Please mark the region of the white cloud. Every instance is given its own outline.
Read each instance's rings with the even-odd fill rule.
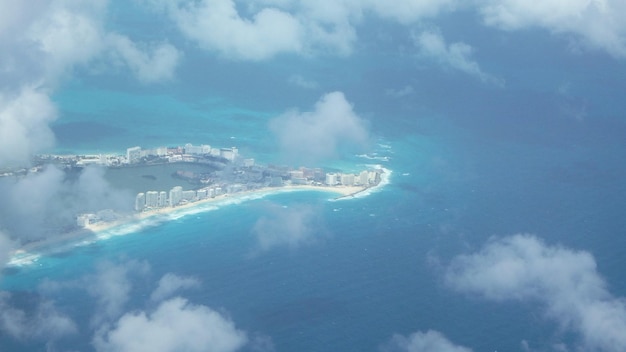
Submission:
[[[234,0],[210,0],[192,1],[180,0],[173,2],[162,0],[145,1],[151,4],[154,8],[165,12],[176,25],[183,35],[199,44],[203,48],[231,59],[257,61],[269,59],[281,54],[308,55],[312,53],[326,52],[335,55],[349,55],[356,40],[356,31],[351,22],[354,18],[358,2],[348,1],[257,1],[248,3],[244,6],[238,6]]]
[[[198,288],[200,286],[200,282],[197,279],[189,277],[183,277],[175,275],[176,274],[166,273],[159,281],[158,286],[155,290],[151,295],[151,300],[158,302],[170,297],[179,290],[186,289]]]
[[[354,24],[360,21],[362,14],[361,2],[349,0],[307,0],[297,3],[301,6],[296,10],[296,14],[306,30],[303,40],[308,51],[315,53],[321,52],[341,56],[346,56],[352,53],[354,45],[357,41],[357,32]]]
[[[25,339],[41,339],[50,341],[63,336],[75,334],[78,330],[75,324],[70,318],[58,311],[51,301],[42,301],[30,312],[23,311],[12,306],[9,301],[11,297],[9,293],[5,292],[0,292],[0,331],[20,340]]]
[[[585,350],[626,351],[626,299],[613,297],[607,290],[605,282],[597,271],[596,263],[592,255],[588,252],[572,250],[558,246],[549,246],[536,237],[529,235],[516,235],[510,237],[490,241],[480,252],[470,255],[463,255],[454,259],[447,271],[446,280],[449,285],[459,291],[476,294],[498,301],[509,300],[530,300],[541,302],[545,307],[547,316],[559,322],[563,328],[573,330],[581,335]]]
[[[299,52],[302,48],[300,23],[291,15],[276,8],[263,8],[249,19],[241,17],[233,0],[203,0],[201,1],[180,3],[169,2],[164,5],[166,10],[183,34],[196,42],[202,47],[209,50],[214,50],[230,58],[248,60],[261,60],[269,58],[281,53]]]
[[[412,352],[471,352],[472,350],[468,348],[454,344],[447,339],[444,335],[437,331],[429,330],[425,332],[416,332],[407,337],[400,335],[394,335],[391,341],[383,351]]]
[[[43,56],[39,64],[43,64],[46,68],[47,79],[52,81],[75,65],[84,65],[93,59],[96,55],[102,51],[103,41],[103,31],[102,26],[103,14],[106,9],[106,2],[101,0],[91,2],[85,3],[74,1],[50,1],[47,10],[40,15],[31,25],[26,28],[24,39],[36,45]]]
[[[154,45],[148,50],[143,51],[138,48],[138,45],[125,36],[123,36],[112,32],[107,38],[114,53],[120,56],[122,60],[130,69],[139,80],[145,83],[152,83],[161,81],[170,80],[174,77],[174,73],[182,55],[175,47],[167,43],[163,43],[158,45]]]
[[[0,229],[0,272],[8,262],[10,258],[11,253],[15,247],[15,243],[4,233]]]
[[[0,2],[0,58],[0,165],[11,163],[28,164],[31,155],[51,146],[54,140],[48,125],[57,115],[49,96],[62,79],[77,67],[85,67],[96,62],[101,63],[104,68],[112,64],[106,59],[117,58],[115,63],[127,66],[140,81],[153,82],[171,78],[181,55],[174,47],[168,44],[153,45],[137,44],[125,36],[107,31],[104,27],[108,2],[104,0],[84,1],[54,0],[37,0],[18,2]]]
[[[206,49],[213,50],[232,58],[247,60],[261,60],[270,58],[281,53],[307,55],[323,53],[333,55],[346,56],[351,54],[358,40],[358,28],[366,13],[407,25],[416,23],[425,18],[433,17],[445,11],[452,11],[458,7],[458,0],[393,0],[384,2],[372,0],[258,0],[245,2],[245,6],[233,0],[204,0],[197,2],[179,0],[176,4],[162,0],[146,0],[158,8],[165,9],[184,35],[196,41]],[[260,15],[266,13],[274,13],[272,28],[277,29],[268,31],[259,19]]]
[[[9,36],[9,34],[14,34],[13,30],[19,27],[24,23],[30,22],[33,16],[37,16],[39,11],[47,5],[44,5],[50,1],[47,0],[34,0],[29,2],[31,6],[26,6],[21,2],[4,1],[0,2],[0,37],[2,40],[6,40],[5,36]]]
[[[412,24],[425,18],[433,17],[445,11],[452,11],[460,5],[458,0],[390,0],[383,2],[376,0],[308,0],[276,1],[259,0],[255,1],[263,4],[271,4],[285,8],[289,8],[299,13],[299,17],[304,17],[320,21],[326,21],[330,23],[344,23],[354,25],[359,25],[365,14],[372,14],[376,16],[405,24]]]
[[[456,0],[391,0],[387,1],[369,0],[258,0],[243,2],[232,0],[203,0],[199,1],[181,0],[170,2],[163,0],[143,0],[155,4],[160,8],[165,8],[182,33],[207,49],[216,51],[228,57],[247,60],[258,60],[267,59],[281,53],[308,54],[321,52],[336,55],[350,55],[358,41],[358,29],[366,15],[382,18],[409,26],[440,15],[457,11],[478,11],[482,16],[486,25],[506,30],[518,30],[530,27],[539,27],[554,33],[565,35],[588,46],[606,51],[617,57],[626,57],[626,22],[621,20],[621,14],[626,12],[626,2],[619,0],[548,0],[537,3],[523,0],[478,0],[467,2]]]
[[[259,218],[251,231],[256,236],[260,250],[268,250],[276,247],[285,246],[293,248],[312,243],[326,234],[319,218],[318,213],[313,207],[306,205],[301,205],[288,207],[284,207],[274,204],[267,205],[267,214]]]
[[[94,338],[94,345],[99,352],[114,351],[118,352],[151,351],[157,352],[174,351],[200,351],[227,352],[237,351],[247,343],[248,339],[245,332],[237,329],[231,320],[205,306],[191,304],[181,298],[174,298],[160,304],[154,312],[149,313],[143,312],[127,313],[118,320],[114,328],[99,335]]]
[[[53,145],[54,141],[54,136],[47,124],[56,119],[57,115],[56,109],[47,94],[27,86],[16,93],[0,93],[0,166],[27,163],[31,155]]]
[[[291,111],[275,118],[270,121],[270,129],[276,136],[284,154],[295,160],[308,162],[336,156],[342,148],[363,148],[368,143],[369,135],[367,123],[354,112],[352,106],[345,98],[344,94],[340,92],[333,92],[325,95],[316,103],[314,111],[301,113],[297,111]]]
[[[86,279],[86,287],[89,293],[97,301],[98,309],[93,318],[93,324],[96,326],[113,320],[121,315],[126,304],[130,298],[132,287],[131,276],[144,276],[150,269],[148,264],[144,262],[132,261],[128,261],[119,264],[115,264],[110,262],[104,262],[98,265],[96,274]]]
[[[547,0],[539,2],[531,2],[523,0],[483,0],[480,8],[486,24],[507,30],[516,30],[531,27],[538,27],[546,29],[554,33],[571,35],[575,38],[580,38],[588,46],[605,50],[614,56],[622,58],[626,57],[626,23],[623,19],[623,15],[626,11],[626,3],[621,0],[572,0],[568,1],[556,0]]]
[[[96,166],[85,168],[74,182],[67,180],[63,171],[53,166],[49,166],[40,171],[17,179],[9,177],[0,178],[0,192],[6,196],[0,199],[0,224],[8,234],[18,241],[35,240],[57,235],[66,228],[75,224],[75,218],[76,214],[87,212],[96,212],[103,209],[130,210],[133,196],[130,192],[116,190],[111,187],[104,177],[104,169]]]
[[[21,41],[32,44],[23,50],[35,51],[39,57],[38,61],[32,64],[42,65],[46,68],[44,80],[48,83],[54,82],[60,76],[70,71],[76,66],[84,66],[104,57],[103,54],[110,53],[121,58],[123,62],[140,81],[150,83],[172,78],[181,55],[177,49],[168,44],[153,45],[137,44],[127,37],[117,33],[109,32],[104,28],[105,16],[107,9],[107,1],[99,0],[86,2],[74,1],[53,0],[45,3],[46,11],[42,11],[39,16],[23,24],[20,29],[25,33]],[[147,47],[143,51],[138,47]]]
[[[441,34],[435,31],[423,31],[422,33],[414,35],[414,41],[422,56],[436,61],[444,67],[451,68],[479,78],[481,81],[498,85],[503,85],[502,80],[496,78],[486,73],[482,70],[477,62],[472,59],[472,55],[475,50],[469,45],[462,42],[458,42],[447,44]]]
[[[384,18],[390,18],[404,24],[410,24],[425,18],[433,17],[443,12],[447,12],[455,10],[461,3],[457,0],[390,0],[386,1],[370,0],[365,0],[363,6],[369,9],[378,15]]]

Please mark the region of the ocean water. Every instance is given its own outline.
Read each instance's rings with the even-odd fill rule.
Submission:
[[[489,237],[525,232],[535,233],[549,241],[592,251],[614,294],[624,294],[626,286],[621,270],[625,261],[618,251],[624,244],[623,232],[614,230],[626,225],[621,215],[624,186],[615,184],[624,177],[624,169],[610,153],[593,159],[533,146],[504,145],[496,151],[493,145],[458,143],[439,137],[445,127],[457,138],[463,132],[437,123],[430,127],[435,135],[417,135],[391,140],[386,137],[369,158],[355,156],[352,161],[365,164],[374,161],[393,171],[388,186],[364,198],[329,202],[329,194],[310,192],[280,194],[228,205],[166,221],[120,231],[124,236],[115,236],[50,257],[44,257],[4,278],[3,288],[16,292],[30,292],[47,280],[66,282],[88,274],[102,261],[123,262],[130,259],[150,263],[152,283],[138,283],[129,306],[141,309],[159,276],[167,272],[196,277],[203,283],[200,289],[183,292],[190,301],[227,312],[239,328],[248,332],[251,337],[270,336],[276,351],[358,351],[377,350],[395,333],[409,334],[414,331],[432,329],[444,331],[449,339],[477,350],[519,350],[522,338],[539,349],[563,338],[554,323],[542,316],[539,308],[529,305],[491,302],[454,293],[443,285],[438,262],[445,264],[453,256],[478,248]],[[267,213],[267,203],[288,207],[314,205],[328,234],[312,244],[294,248],[277,248],[259,253],[257,241],[252,232],[255,222]],[[94,305],[79,289],[55,296],[56,304],[88,322]],[[57,341],[56,345],[85,350],[91,348],[88,333],[86,337]]]
[[[270,338],[276,351],[378,351],[395,333],[404,334],[431,329],[441,331],[452,341],[479,351],[522,351],[522,340],[538,351],[549,350],[554,343],[577,341],[530,302],[493,302],[455,292],[443,284],[442,269],[454,256],[478,250],[490,237],[532,232],[549,243],[592,252],[613,296],[626,297],[625,256],[626,137],[625,103],[615,97],[623,93],[625,68],[603,57],[592,61],[564,54],[553,38],[536,37],[533,33],[517,33],[515,42],[545,48],[531,57],[525,73],[517,70],[515,48],[484,35],[479,57],[501,49],[510,66],[486,62],[483,68],[507,79],[506,90],[449,73],[422,69],[411,57],[386,57],[385,52],[372,49],[349,61],[335,58],[310,60],[300,67],[293,58],[281,58],[271,65],[229,63],[191,51],[177,84],[144,88],[120,78],[109,80],[83,73],[54,96],[63,117],[53,125],[58,140],[56,152],[123,152],[127,147],[209,143],[213,146],[238,146],[242,153],[263,162],[282,161],[279,151],[267,129],[268,120],[294,107],[307,112],[325,91],[342,90],[360,115],[369,120],[373,143],[367,151],[321,162],[323,167],[350,168],[378,164],[392,171],[388,185],[366,197],[332,202],[328,193],[294,192],[214,206],[199,212],[138,224],[114,231],[99,240],[39,258],[33,263],[7,271],[1,286],[26,302],[41,293],[50,282],[69,282],[91,274],[101,262],[126,263],[133,260],[150,264],[149,276],[134,282],[129,310],[150,308],[147,298],[160,277],[167,272],[199,278],[202,287],[180,293],[191,301],[224,312],[253,339]],[[287,208],[312,207],[319,218],[316,241],[299,246],[260,250],[253,226],[275,206]],[[91,350],[92,334],[88,326],[96,303],[80,288],[49,293],[59,309],[72,313],[81,333],[50,343],[59,350]],[[325,83],[314,91],[295,90],[286,81],[294,73]],[[19,342],[0,336],[0,343],[9,350],[41,350],[47,341]],[[588,77],[579,73],[586,67],[605,63],[614,75]],[[411,85],[415,93],[400,100],[385,94],[385,90]],[[545,64],[568,56],[559,70],[543,71]],[[557,91],[561,84],[571,84],[569,96],[563,96]],[[463,21],[449,35],[464,32]]]

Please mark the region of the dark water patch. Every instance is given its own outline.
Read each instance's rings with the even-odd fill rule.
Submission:
[[[146,165],[134,167],[110,168],[106,170],[105,177],[110,184],[115,188],[120,189],[127,189],[133,192],[160,191],[167,191],[176,186],[181,186],[185,189],[194,189],[199,187],[194,183],[176,176],[180,172],[188,172],[200,174],[213,172],[216,169],[209,165],[184,163],[167,163],[156,165]]]

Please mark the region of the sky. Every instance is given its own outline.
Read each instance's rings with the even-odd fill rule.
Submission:
[[[350,72],[334,71],[331,66],[338,61],[345,67],[380,58],[410,60],[420,72],[438,72],[446,79],[460,79],[454,90],[467,89],[467,98],[493,96],[494,112],[521,103],[512,96],[525,77],[524,70],[549,76],[551,68],[537,63],[536,59],[545,50],[548,62],[555,66],[589,67],[584,79],[570,77],[532,103],[537,110],[549,99],[558,99],[558,113],[575,123],[594,119],[590,111],[623,118],[603,102],[585,101],[576,82],[592,78],[597,85],[622,79],[603,69],[603,63],[623,69],[626,58],[626,2],[619,0],[546,0],[539,2],[520,0],[152,0],[131,0],[127,5],[138,18],[125,18],[124,5],[104,0],[44,0],[22,1],[0,0],[0,169],[30,166],[31,156],[53,150],[59,141],[52,126],[69,120],[54,98],[78,80],[106,82],[110,77],[127,79],[141,92],[162,91],[169,85],[195,85],[189,71],[198,54],[217,67],[235,67],[254,72],[257,68],[286,65],[292,69],[282,83],[302,93],[301,101],[290,103],[267,121],[267,131],[274,139],[285,160],[312,164],[368,150],[375,142],[381,121],[373,121],[367,114],[370,105],[394,105],[397,110],[419,96],[433,97],[433,105],[418,107],[431,112],[446,105],[434,96],[445,94],[448,87],[433,85],[433,92],[427,94],[414,81],[382,82],[375,89],[383,97],[375,101],[342,91],[341,80],[350,78]],[[615,296],[600,272],[592,252],[551,243],[529,233],[491,239],[469,254],[460,254],[440,268],[444,286],[455,292],[495,302],[536,302],[549,320],[580,338],[576,348],[555,344],[554,350],[626,351],[626,305],[624,297]],[[48,283],[48,291],[85,289],[95,303],[92,344],[95,351],[178,350],[201,351],[238,351],[244,346],[268,344],[266,340],[240,330],[226,314],[189,301],[178,293],[202,287],[196,278],[167,273],[147,284],[155,288],[148,299],[154,307],[136,311],[124,311],[132,291],[133,279],[150,280],[149,263],[126,261],[119,263],[103,263],[96,272],[70,283]],[[0,241],[0,267],[6,266],[10,251],[29,241],[54,236],[49,224],[59,227],[72,222],[75,213],[104,207],[122,209],[133,196],[110,187],[100,169],[88,168],[69,183],[61,170],[51,167],[18,180],[0,182]],[[315,216],[316,208],[305,206],[287,209],[268,203],[266,216],[257,221],[252,232],[258,239],[258,251],[285,248],[291,249],[325,240],[327,231]],[[31,315],[13,305],[10,292],[0,292],[0,332],[21,341],[32,339],[44,340],[77,333],[77,324],[50,301],[39,302]],[[394,351],[473,351],[470,347],[455,343],[435,329],[393,335],[380,349]],[[621,144],[623,121],[607,139]],[[504,138],[516,139],[516,126],[496,132]],[[484,42],[493,39],[512,52],[498,52]],[[538,143],[558,143],[557,137],[537,135]],[[586,127],[572,127],[571,138],[578,138]],[[211,334],[198,334],[198,326],[211,326]],[[322,73],[314,77],[306,71],[310,65]],[[605,93],[608,103],[621,92]],[[521,72],[513,78],[507,73],[519,66]],[[535,53],[532,36],[541,37]],[[262,98],[272,95],[270,90],[257,93]],[[460,122],[468,125],[482,122],[473,120]],[[497,133],[485,127],[485,136]],[[415,80],[430,80],[427,73]],[[458,16],[469,20],[456,23]]]

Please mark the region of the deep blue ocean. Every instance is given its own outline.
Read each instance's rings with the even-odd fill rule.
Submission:
[[[109,78],[79,71],[54,97],[62,117],[52,125],[58,140],[54,152],[124,152],[127,147],[209,143],[213,146],[232,146],[261,163],[283,162],[267,128],[268,120],[294,107],[307,112],[324,92],[340,90],[369,123],[373,141],[363,155],[348,154],[313,166],[347,169],[376,164],[391,170],[389,184],[366,197],[330,202],[331,194],[312,192],[285,193],[224,205],[164,222],[136,227],[125,234],[40,258],[35,264],[12,269],[3,277],[2,288],[26,298],[40,294],[43,282],[67,282],[88,275],[102,262],[145,261],[151,267],[148,279],[136,281],[128,309],[143,310],[156,281],[166,272],[198,278],[202,287],[180,293],[195,304],[202,304],[225,313],[251,338],[270,338],[276,351],[378,351],[395,333],[407,335],[417,330],[439,330],[454,342],[477,351],[521,351],[523,339],[536,351],[549,350],[554,342],[576,340],[543,314],[540,306],[513,301],[495,302],[454,292],[443,283],[442,270],[453,257],[479,249],[489,237],[531,232],[549,243],[591,252],[614,297],[626,297],[626,215],[626,105],[625,66],[607,57],[576,56],[563,52],[564,43],[529,31],[514,33],[516,46],[495,39],[495,34],[485,33],[478,45],[485,70],[506,78],[506,88],[493,87],[454,73],[424,69],[411,58],[388,55],[384,48],[365,49],[351,58],[297,59],[283,56],[270,64],[235,63],[203,55],[190,45],[177,82],[147,87],[122,77]],[[319,214],[321,236],[313,244],[260,251],[252,229],[274,204],[286,209],[309,205]],[[89,320],[95,305],[82,290],[72,289],[50,294],[59,309],[68,311],[78,323],[80,333],[48,344],[55,350],[91,350]],[[297,90],[286,82],[295,73],[323,82],[317,90]],[[7,351],[19,349],[42,350],[45,341],[19,342],[0,336]],[[515,49],[530,44],[543,49],[526,55],[524,69],[519,69]],[[402,99],[385,94],[384,90],[411,85],[415,91]],[[450,37],[466,31],[461,18],[451,18]],[[586,69],[605,66],[604,75],[583,75]],[[490,52],[501,51],[500,62],[488,62]],[[570,84],[568,96],[558,93],[559,85]],[[543,70],[550,62],[563,62],[557,69]],[[383,23],[376,30],[397,31]]]

